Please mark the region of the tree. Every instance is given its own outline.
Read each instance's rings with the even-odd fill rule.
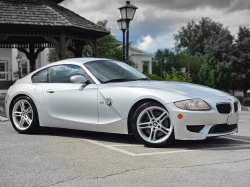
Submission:
[[[197,24],[193,21],[188,23],[186,27],[182,27],[174,37],[176,44],[176,50],[181,51],[187,51],[188,45],[191,50],[191,55],[197,55],[202,56],[204,62],[202,65],[198,75],[202,83],[206,85],[214,88],[227,90],[231,87],[233,87],[233,83],[229,65],[230,57],[232,53],[234,37],[231,34],[227,27],[224,27],[223,24],[214,21],[208,18],[204,18]]]
[[[233,86],[233,80],[230,73],[229,69],[220,61],[216,58],[214,53],[210,51],[205,55],[205,62],[203,63],[199,72],[198,75],[202,83],[207,86],[218,89],[223,89],[227,91]]]
[[[157,76],[161,76],[161,61],[162,63],[162,72],[172,73],[172,68],[173,68],[178,71],[180,71],[182,67],[187,69],[188,63],[187,65],[188,56],[187,52],[183,51],[182,51],[178,53],[172,51],[168,49],[164,49],[162,50],[158,49],[154,57],[153,58],[152,65],[153,73],[159,75]],[[190,75],[194,83],[200,84],[201,82],[198,76],[198,73],[202,64],[204,60],[204,56],[199,55],[195,54],[197,55],[191,55],[190,60],[191,62],[190,67],[191,73]]]
[[[152,70],[153,74],[160,76],[164,77],[163,76],[162,72],[166,71],[167,72],[171,72],[171,68],[173,67],[177,69],[180,69],[181,65],[177,63],[175,63],[174,59],[175,55],[176,54],[172,51],[168,49],[158,49],[154,56],[152,60]]]
[[[229,61],[230,61],[233,50],[233,44],[234,38],[231,34],[229,30],[227,28],[223,29],[218,33],[213,34],[206,42],[205,52],[206,50],[205,58],[205,62],[203,63],[198,75],[205,85],[211,87],[218,89],[225,90],[229,90],[229,89],[234,87],[234,81],[231,75],[230,70],[230,66]]]
[[[192,78],[191,78],[189,73],[185,72],[187,73],[183,73],[179,71],[177,71],[174,67],[170,68],[172,69],[171,73],[165,73],[167,72],[162,73],[164,74],[164,80],[167,81],[183,82],[190,82],[188,83],[192,82]]]
[[[207,41],[211,41],[211,37],[212,39],[214,35],[216,35],[220,34],[223,30],[228,30],[228,28],[224,28],[222,24],[218,22],[214,22],[214,21],[207,17],[202,17],[201,22],[200,20],[198,24],[193,21],[189,22],[188,22],[187,26],[183,27],[179,30],[177,34],[174,34],[175,43],[175,47],[176,51],[187,50],[189,44],[191,50],[191,54],[196,54],[205,55],[206,53],[206,47]]]
[[[233,54],[231,57],[230,63],[229,64],[231,68],[233,77],[237,83],[237,87],[238,89],[242,89],[244,94],[244,97],[246,97],[247,91],[250,87],[250,32],[249,28],[243,27],[239,27],[238,36],[235,42]]]
[[[198,84],[203,84],[198,76],[198,72],[200,71],[201,66],[203,63],[205,59],[205,56],[203,55],[204,56],[196,54],[194,55],[190,55],[190,77],[192,78],[192,82]],[[178,71],[181,68],[186,68],[186,72],[188,68],[188,53],[184,51],[175,54],[174,58],[174,62],[176,65],[177,63],[180,68],[176,68]]]

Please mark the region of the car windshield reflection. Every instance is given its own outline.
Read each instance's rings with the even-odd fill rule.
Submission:
[[[97,61],[92,61],[84,64],[98,80],[102,83],[115,82],[133,81],[136,80],[148,80],[148,78],[143,74],[137,70],[130,66],[122,62],[113,61],[109,60],[101,60]]]

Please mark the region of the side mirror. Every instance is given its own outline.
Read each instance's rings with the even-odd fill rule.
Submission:
[[[76,83],[83,83],[87,84],[88,82],[88,81],[84,76],[78,75],[74,75],[76,76],[73,76],[70,78],[71,82]]]

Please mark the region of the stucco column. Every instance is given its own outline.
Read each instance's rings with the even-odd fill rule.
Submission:
[[[138,70],[141,72],[143,72],[143,63],[142,60],[139,64],[138,62]]]
[[[44,66],[50,63],[48,62],[47,61],[48,56],[49,52],[49,49],[47,48],[45,48],[43,52],[40,53],[38,58],[37,61],[37,68],[43,67]]]
[[[151,74],[152,74],[152,61],[149,61],[148,64],[148,73]]]
[[[12,80],[18,79],[16,78],[15,78],[13,73],[17,71],[18,71],[18,63],[16,59],[16,58],[18,55],[18,50],[16,48],[12,48],[11,51],[11,61],[10,59],[11,62],[10,63],[12,68],[11,69],[11,74]]]

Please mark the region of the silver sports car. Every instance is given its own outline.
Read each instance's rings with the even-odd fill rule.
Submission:
[[[240,102],[230,94],[203,86],[187,83],[159,81],[153,81],[127,64],[107,59],[88,58],[73,59],[65,60],[50,64],[35,71],[23,78],[17,81],[14,85],[9,88],[5,101],[6,105],[6,113],[16,131],[20,133],[33,133],[43,126],[113,133],[128,134],[132,134],[141,142],[147,146],[156,147],[162,147],[171,143],[174,139],[185,140],[200,140],[212,137],[230,134],[237,132],[239,115],[241,108]]]

